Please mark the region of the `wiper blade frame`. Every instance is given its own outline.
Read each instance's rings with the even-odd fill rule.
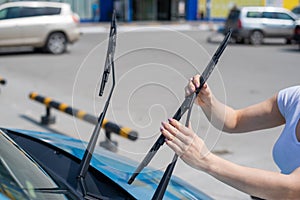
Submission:
[[[229,31],[221,43],[213,56],[205,69],[200,77],[200,86],[196,89],[195,93],[192,94],[186,97],[184,101],[179,108],[173,117],[174,120],[175,118],[178,122],[181,118],[189,108],[191,104],[195,98],[194,96],[198,94],[212,72],[218,62],[219,59],[226,47],[228,43],[232,33],[232,30],[229,30]],[[165,137],[161,134],[154,144],[153,145],[145,157],[136,169],[128,181],[128,184],[131,184],[138,175],[150,162],[157,152],[159,148],[163,145],[165,141]]]

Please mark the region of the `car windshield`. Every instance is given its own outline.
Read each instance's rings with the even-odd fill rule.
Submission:
[[[20,200],[27,199],[55,199],[59,200],[62,199],[68,199],[67,194],[67,190],[64,190],[57,185],[39,166],[7,136],[2,132],[0,130],[0,192],[6,196],[11,199],[16,199]]]
[[[300,6],[298,7],[294,7],[296,8],[292,9],[292,12],[296,14],[300,14]]]

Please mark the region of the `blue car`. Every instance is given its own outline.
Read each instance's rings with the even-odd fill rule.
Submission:
[[[129,185],[127,182],[138,163],[134,162],[129,159],[108,151],[99,147],[96,148],[85,178],[85,192],[79,183],[78,176],[80,168],[81,160],[85,151],[87,143],[67,136],[57,134],[0,128],[0,199],[15,199],[19,200],[36,199],[40,200],[45,199],[65,200],[68,199],[85,199],[82,194],[86,192],[93,199],[151,199],[164,172],[149,168],[145,168],[143,172],[138,176],[133,184]],[[211,198],[202,192],[177,177],[172,177],[163,199],[185,199],[210,200]]]

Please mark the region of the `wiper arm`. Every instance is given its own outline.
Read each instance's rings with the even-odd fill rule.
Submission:
[[[81,186],[84,197],[93,199],[95,198],[104,199],[108,199],[107,197],[101,196],[100,197],[96,195],[92,194],[88,191],[86,186],[85,179],[92,157],[101,128],[103,123],[104,118],[106,113],[114,90],[115,84],[114,61],[114,55],[116,43],[116,35],[117,31],[116,26],[116,16],[114,11],[112,18],[111,26],[110,30],[109,39],[109,41],[106,60],[100,88],[99,95],[100,96],[102,96],[104,89],[106,81],[107,83],[109,72],[110,74],[110,68],[112,72],[112,80],[113,78],[112,86],[104,107],[102,112],[99,116],[98,121],[95,127],[80,165],[80,170],[78,177],[80,185]]]
[[[200,77],[200,86],[196,89],[195,93],[192,94],[186,97],[184,101],[179,108],[173,117],[173,119],[175,119],[179,121],[181,118],[189,108],[191,104],[191,101],[193,104],[195,97],[200,91],[204,84],[205,83],[212,72],[218,61],[220,57],[227,45],[231,36],[232,30],[229,30],[229,31],[223,40],[215,53]],[[160,136],[151,148],[143,160],[139,165],[128,181],[128,184],[131,184],[139,173],[148,165],[157,152],[159,148],[163,145],[165,141],[165,137],[161,134]]]
[[[220,45],[213,57],[209,63],[200,77],[200,85],[193,94],[189,95],[192,96],[191,99],[188,109],[187,107],[188,111],[186,122],[185,125],[187,128],[189,125],[190,118],[193,105],[193,103],[197,97],[197,96],[204,84],[207,80],[215,67],[218,61],[218,60],[226,47],[230,38],[232,32],[230,29],[223,41]],[[174,154],[172,161],[168,166],[156,190],[152,198],[152,200],[159,200],[163,199],[163,197],[167,188],[168,184],[170,180],[177,161],[178,159],[178,155]]]

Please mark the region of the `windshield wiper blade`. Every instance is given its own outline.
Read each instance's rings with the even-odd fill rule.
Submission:
[[[192,98],[190,106],[188,112],[189,110],[186,121],[185,126],[188,127],[190,119],[193,103],[204,84],[207,80],[215,67],[220,57],[227,45],[231,36],[232,31],[230,30],[225,37],[223,41],[220,45],[213,57],[205,69],[200,78],[200,85],[192,95],[191,93]],[[174,156],[171,162],[168,166],[156,190],[152,198],[152,200],[159,200],[163,199],[163,197],[167,188],[168,184],[170,180],[177,161],[178,159],[178,155],[174,153]]]
[[[36,192],[42,193],[46,193],[61,194],[67,194],[71,193],[66,189],[56,188],[35,188],[31,189],[27,188],[23,188],[23,190],[30,191],[32,190]]]
[[[200,86],[196,89],[195,93],[192,94],[186,97],[184,101],[179,108],[173,117],[173,119],[175,119],[179,121],[186,111],[188,110],[189,106],[193,101],[194,97],[193,96],[198,94],[212,72],[218,62],[219,59],[227,45],[231,36],[233,30],[229,30],[229,31],[223,40],[215,53],[200,77]],[[159,148],[163,145],[165,141],[165,137],[161,134],[149,151],[145,157],[136,169],[128,181],[128,184],[131,184],[139,173],[148,165],[157,152]]]
[[[116,42],[116,36],[117,32],[116,23],[116,15],[114,11],[113,13],[109,37],[109,40],[107,54],[100,88],[99,92],[99,96],[102,96],[104,89],[106,83],[111,69],[112,73],[112,86],[110,92],[108,96],[102,112],[98,117],[98,121],[95,127],[81,162],[80,165],[78,179],[79,179],[79,183],[82,189],[82,192],[85,198],[89,198],[93,199],[95,198],[104,199],[109,199],[101,195],[95,195],[89,192],[86,185],[85,178],[89,168],[93,153],[95,149],[96,144],[107,110],[114,90],[115,84],[114,61],[114,57]]]
[[[108,45],[107,54],[105,62],[104,71],[102,77],[102,79],[99,92],[99,96],[102,96],[104,91],[105,85],[108,80],[108,77],[112,67],[113,67],[114,63],[114,58],[116,42],[116,24],[115,15],[113,12],[113,18],[111,22],[111,26],[109,36],[109,41]]]
[[[185,126],[188,127],[190,119],[193,103],[204,84],[207,80],[215,67],[218,61],[218,60],[227,46],[228,43],[231,36],[232,32],[230,29],[229,31],[223,40],[213,57],[209,63],[200,77],[200,85],[192,95],[191,93],[192,99],[190,103],[191,103],[188,109],[188,113],[186,121]],[[178,159],[178,155],[174,153],[174,156],[171,162],[168,166],[156,190],[152,198],[152,200],[162,200],[170,180],[175,167],[176,163]]]

